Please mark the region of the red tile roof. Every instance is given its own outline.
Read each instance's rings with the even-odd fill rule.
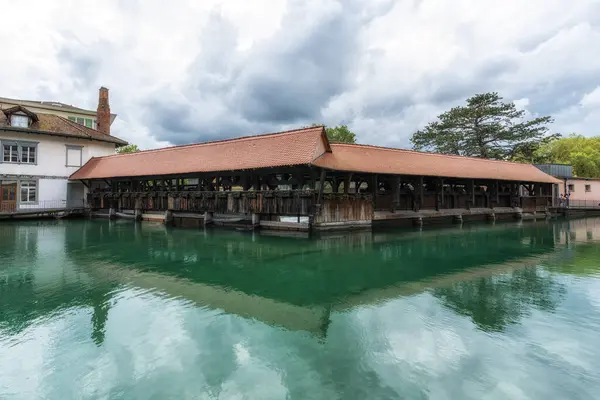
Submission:
[[[244,137],[234,139],[173,147],[97,158],[93,158],[71,176],[71,179],[96,179],[101,178],[167,175],[201,172],[229,171],[299,165],[308,165],[323,153],[328,145],[323,126],[315,127],[270,134]]]
[[[71,137],[83,139],[94,140],[112,143],[119,145],[127,145],[127,142],[117,137],[110,135],[106,135],[95,130],[69,120],[63,117],[51,114],[37,113],[31,113],[37,116],[37,120],[34,119],[29,128],[15,127],[10,126],[8,122],[8,118],[6,114],[10,114],[12,109],[23,108],[21,105],[10,109],[6,109],[0,112],[0,130],[13,131],[34,134],[42,134],[67,137]],[[29,114],[31,112],[25,109]]]
[[[467,157],[453,156],[363,145],[329,144],[323,127],[314,127],[285,132],[167,148],[92,159],[72,175],[70,179],[92,179],[170,175],[192,173],[230,171],[298,165],[308,165],[341,171],[386,174],[417,175],[480,179],[491,179],[548,183],[560,183],[557,179],[542,172],[532,165]]]
[[[497,161],[478,158],[446,155],[364,145],[336,144],[331,144],[332,152],[325,154],[313,162],[313,165],[333,170],[385,174],[437,176],[445,177],[479,179],[496,179],[500,180],[551,183],[561,183],[555,178],[546,174],[530,164],[526,164],[503,161]]]

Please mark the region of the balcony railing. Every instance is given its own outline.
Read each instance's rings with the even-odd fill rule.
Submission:
[[[559,207],[564,208],[569,208],[590,209],[600,209],[600,199],[592,200],[576,200],[570,199],[567,201],[559,202]]]
[[[0,204],[0,214],[28,213],[38,211],[46,211],[85,208],[86,207],[86,203],[84,199],[79,199],[75,200],[46,200],[28,203],[10,203],[4,202]]]

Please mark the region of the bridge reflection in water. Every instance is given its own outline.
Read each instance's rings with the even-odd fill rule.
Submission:
[[[483,330],[497,331],[517,322],[532,308],[552,310],[560,300],[560,284],[535,267],[541,263],[552,264],[553,259],[567,260],[573,257],[573,242],[587,243],[600,240],[600,223],[596,220],[466,227],[440,230],[381,233],[366,232],[323,237],[319,240],[302,240],[223,231],[170,230],[161,225],[108,221],[84,221],[0,225],[0,255],[15,246],[23,255],[21,265],[0,268],[0,299],[3,305],[0,315],[0,325],[19,330],[41,317],[69,308],[81,306],[92,306],[93,340],[101,345],[113,295],[124,285],[191,302],[197,306],[218,310],[292,330],[306,331],[325,339],[333,313],[428,291],[455,312],[468,316]],[[27,260],[34,266],[36,257],[51,260],[54,268],[28,267]],[[591,267],[572,267],[571,273],[586,273]]]

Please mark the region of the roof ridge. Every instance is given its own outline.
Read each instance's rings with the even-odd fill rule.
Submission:
[[[78,113],[87,114],[91,114],[96,112],[90,109],[83,108],[73,105],[65,103],[59,101],[37,100],[20,99],[9,97],[4,97],[0,96],[0,102],[3,101],[10,103],[27,103],[33,106],[44,108],[59,109],[66,111],[70,111]]]
[[[207,145],[232,142],[245,141],[245,140],[258,139],[280,135],[286,135],[317,129],[323,129],[324,126],[317,126],[313,127],[301,128],[291,130],[244,136],[235,138],[214,140],[205,142],[187,144],[164,147],[156,149],[143,150],[132,153],[115,154],[113,155],[98,157],[99,158],[112,158],[124,156],[131,156],[137,154],[145,154],[155,152],[160,152],[170,150],[176,150],[184,148],[188,148],[199,147]]]
[[[334,142],[330,145],[335,146],[362,147],[391,151],[403,152],[420,154],[432,156],[448,158],[469,159],[480,161],[502,163],[507,164],[530,165],[534,166],[532,164],[512,161],[500,160],[496,160],[478,157],[470,156],[464,156],[447,154],[430,152],[421,151],[406,149],[364,144],[352,143],[336,143]]]

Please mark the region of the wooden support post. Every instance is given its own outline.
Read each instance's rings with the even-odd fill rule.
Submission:
[[[378,179],[377,174],[374,174],[371,179],[371,183],[369,185],[370,192],[372,193],[373,199],[372,197],[373,210],[376,210],[377,204],[378,183]]]
[[[344,178],[344,194],[348,195],[351,182],[352,178],[352,174],[347,174]]]
[[[444,196],[443,184],[443,180],[442,178],[438,178],[435,187],[436,203],[435,207],[438,212],[443,206],[444,202],[443,200]]]
[[[475,207],[475,182],[472,178],[471,180],[469,180],[468,188],[469,194],[469,198],[467,202],[467,209],[472,209],[470,208]]]
[[[400,186],[401,180],[400,176],[395,176],[391,178],[392,186],[392,212],[396,212],[394,211],[399,208],[400,204]]]
[[[499,182],[497,179],[494,183],[494,202],[497,204],[499,204],[499,195],[500,187]]]
[[[134,212],[135,220],[137,221],[142,219],[142,202],[141,198],[137,198],[135,199],[134,208]]]
[[[255,178],[255,190],[257,191],[261,191],[262,189],[261,184],[261,180],[260,175],[256,175]]]
[[[316,202],[313,209],[309,211],[309,231],[312,232],[314,228],[315,224],[316,216],[321,213],[321,205],[322,197],[326,175],[325,169],[321,169],[320,177]],[[316,176],[315,172],[312,168],[310,172],[311,180],[310,187],[311,189],[315,188],[316,184]]]
[[[420,210],[423,202],[424,196],[424,180],[423,176],[419,176],[416,183],[415,184],[415,193],[414,200],[413,209],[415,212]]]
[[[325,169],[321,169],[320,177],[319,182],[319,186],[316,206],[315,215],[319,215],[321,210],[324,187],[326,175],[326,171]]]
[[[317,189],[316,176],[314,169],[311,169],[310,172],[310,181],[309,186],[311,190],[315,190]]]
[[[368,185],[370,186],[369,188],[374,197],[374,199],[377,194],[378,190],[378,181],[377,176],[378,175],[374,174],[371,179],[371,183]]]
[[[517,188],[518,197],[517,202],[517,207],[522,208],[523,206],[523,187],[522,182],[519,182]]]

